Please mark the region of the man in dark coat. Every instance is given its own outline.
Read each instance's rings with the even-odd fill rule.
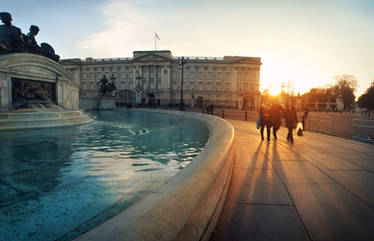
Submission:
[[[296,128],[297,123],[298,123],[296,111],[293,105],[287,105],[285,113],[286,125],[286,126],[288,130],[287,140],[291,142],[292,143],[294,142],[293,133],[293,129]]]
[[[267,139],[269,142],[270,138],[270,130],[271,126],[270,115],[270,109],[268,106],[264,105],[262,105],[259,110],[260,122],[260,131],[262,140],[264,140],[264,136],[263,134],[265,126],[266,126],[267,134]]]
[[[273,128],[273,135],[276,140],[277,138],[277,132],[279,129],[281,125],[282,110],[280,105],[276,103],[273,103],[270,110],[270,119],[271,125]]]

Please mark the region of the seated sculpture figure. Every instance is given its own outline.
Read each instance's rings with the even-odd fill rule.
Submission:
[[[52,46],[47,43],[41,43],[41,47],[42,51],[41,53],[42,55],[51,59],[57,62],[59,61],[60,56],[55,54],[55,52]]]
[[[29,30],[31,31],[26,35],[23,35],[25,46],[28,52],[37,54],[41,54],[41,48],[37,43],[35,39],[35,37],[38,33],[39,31],[39,27],[34,25],[31,25]]]
[[[58,62],[60,57],[56,55],[54,50],[52,46],[47,43],[42,43],[40,47],[36,42],[35,37],[39,31],[39,27],[31,24],[30,31],[27,35],[22,34],[22,31],[18,28],[12,25],[12,17],[10,13],[6,12],[0,12],[1,20],[4,24],[0,26],[0,54],[6,54],[24,52],[28,52],[42,55],[55,61]]]
[[[12,25],[12,17],[10,13],[6,12],[0,12],[1,20],[4,24],[0,26],[0,54],[4,54],[18,52],[26,52],[26,51],[22,34],[22,31],[18,28]]]
[[[25,43],[27,50],[31,53],[40,54],[53,60],[57,62],[58,62],[59,58],[59,56],[55,54],[55,52],[52,46],[46,43],[42,43],[40,48],[35,39],[35,37],[38,33],[39,31],[39,27],[31,24],[30,28],[30,32],[26,35],[24,35]]]

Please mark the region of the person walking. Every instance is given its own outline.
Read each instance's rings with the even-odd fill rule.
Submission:
[[[286,126],[288,130],[287,140],[291,142],[291,145],[294,141],[293,134],[293,129],[295,129],[298,121],[296,111],[293,105],[289,104],[288,104],[286,108],[285,114]]]
[[[262,140],[264,140],[264,134],[263,134],[265,126],[266,126],[267,135],[267,139],[269,142],[270,138],[270,130],[271,126],[270,119],[270,108],[266,105],[262,105],[259,110],[260,122],[260,132]]]
[[[282,109],[280,105],[276,103],[273,103],[270,110],[270,119],[271,125],[273,128],[273,136],[276,141],[277,138],[277,132],[279,129],[281,125]]]

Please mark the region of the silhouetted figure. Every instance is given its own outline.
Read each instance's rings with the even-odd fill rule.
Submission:
[[[98,83],[99,85],[99,96],[113,96],[113,93],[112,93],[116,88],[114,82],[109,82],[105,74]]]
[[[108,87],[107,92],[109,96],[113,96],[113,92],[116,88],[115,84],[113,83],[115,82],[110,82],[112,83],[108,83]]]
[[[60,56],[55,54],[55,52],[52,46],[47,43],[41,43],[42,55],[53,60],[57,62],[59,61]]]
[[[286,126],[288,130],[287,140],[291,142],[292,143],[294,142],[293,133],[293,129],[296,128],[297,122],[298,122],[297,117],[296,111],[293,105],[287,105],[285,113],[286,125]]]
[[[31,31],[26,35],[23,35],[24,40],[26,49],[29,53],[40,54],[42,53],[42,49],[41,48],[37,43],[35,39],[35,37],[38,33],[39,31],[39,27],[34,25],[31,25],[29,30]]]
[[[279,129],[281,125],[282,111],[282,109],[280,105],[278,104],[274,104],[271,106],[270,113],[270,119],[271,125],[273,128],[273,135],[276,140],[277,138],[277,132]]]
[[[208,107],[207,102],[204,102],[203,106],[202,107],[202,113],[208,113]]]
[[[262,140],[264,140],[264,136],[263,134],[265,126],[266,126],[267,135],[267,139],[269,142],[270,138],[270,130],[271,126],[270,115],[270,110],[268,106],[264,105],[262,105],[259,110],[260,120],[260,132]]]
[[[308,109],[306,106],[304,113],[302,117],[302,120],[303,130],[305,130],[305,122],[307,118],[308,114]]]
[[[107,94],[108,86],[109,82],[105,74],[100,80],[99,83],[99,96],[107,96]]]
[[[6,12],[1,12],[0,14],[1,20],[4,24],[0,26],[0,54],[4,54],[22,52],[26,52],[26,50],[22,34],[22,31],[18,28],[12,25],[12,17],[10,13]]]
[[[37,44],[35,37],[38,34],[39,28],[33,24],[30,28],[30,32],[26,35],[22,34],[22,31],[18,28],[12,25],[12,17],[10,13],[6,12],[1,12],[0,14],[1,20],[4,24],[0,26],[0,54],[6,54],[24,52],[28,52],[36,54],[40,54],[57,62],[58,62],[60,57],[56,55],[54,50],[52,46],[47,43],[42,43],[40,47]]]

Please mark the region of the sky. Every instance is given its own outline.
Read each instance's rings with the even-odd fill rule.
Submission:
[[[359,86],[356,93],[357,97],[364,93],[374,79],[374,0],[368,0],[207,0],[191,0],[185,1],[164,0],[1,0],[1,11],[11,12],[14,24],[27,34],[30,25],[37,25],[41,29],[36,39],[39,43],[46,42],[52,45],[61,58],[87,58],[131,57],[134,50],[154,50],[154,32],[161,38],[157,42],[157,50],[170,50],[174,56],[204,56],[209,57],[238,56],[261,57],[262,63],[260,75],[260,90],[268,89],[274,94],[280,91],[281,84],[292,83],[296,92],[303,93],[313,87],[324,86],[334,83],[334,76],[345,73],[356,76]]]

